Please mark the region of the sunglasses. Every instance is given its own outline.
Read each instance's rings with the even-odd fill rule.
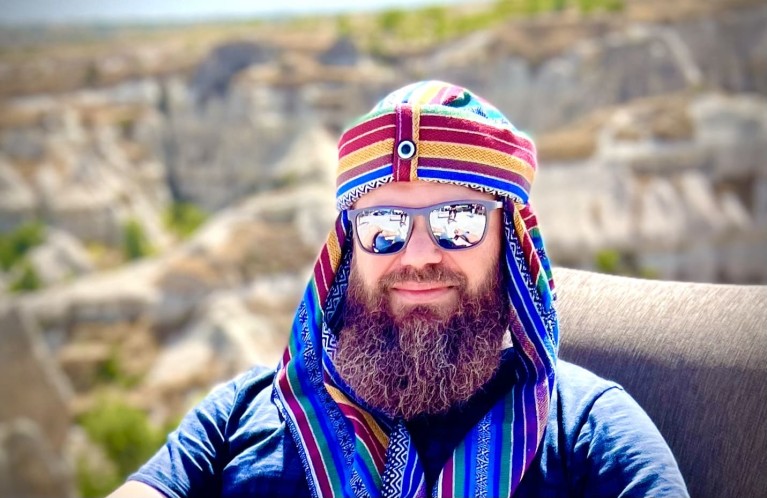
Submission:
[[[400,252],[406,245],[412,233],[413,221],[416,216],[424,216],[428,221],[431,236],[435,244],[443,249],[450,250],[468,249],[481,243],[484,239],[487,231],[489,211],[503,207],[502,201],[458,200],[419,208],[388,206],[378,206],[348,210],[347,214],[352,223],[360,245],[364,251],[373,254],[391,255]]]

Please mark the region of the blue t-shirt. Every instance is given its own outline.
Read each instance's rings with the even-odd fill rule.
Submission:
[[[560,359],[557,364],[557,381],[545,435],[535,459],[523,477],[514,497],[686,497],[688,493],[673,455],[655,426],[639,405],[619,386]],[[129,478],[149,485],[170,497],[297,497],[310,496],[300,457],[285,424],[271,401],[273,370],[255,368],[216,388],[184,418],[178,429],[170,434],[166,443],[151,460]],[[408,427],[426,469],[427,480],[432,480],[461,438],[487,409],[486,405],[509,389],[502,368],[490,384],[464,407],[442,416],[414,420]]]

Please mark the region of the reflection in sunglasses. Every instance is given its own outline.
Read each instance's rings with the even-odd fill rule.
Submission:
[[[454,201],[422,208],[388,207],[381,206],[348,211],[349,217],[353,220],[359,243],[365,251],[377,254],[393,254],[401,250],[409,239],[414,216],[423,216],[427,218],[434,243],[444,249],[460,249],[472,247],[483,240],[487,226],[487,213],[502,206],[501,201]]]

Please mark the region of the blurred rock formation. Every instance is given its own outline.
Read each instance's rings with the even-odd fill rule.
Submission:
[[[0,496],[18,498],[70,498],[78,496],[74,486],[71,470],[63,459],[50,448],[50,442],[37,424],[25,419],[19,419],[8,423],[0,423]]]
[[[538,144],[541,168],[531,196],[554,265],[636,273],[656,278],[743,283],[767,283],[767,6],[718,9],[716,16],[648,17],[642,21],[605,16],[582,19],[560,15],[512,22],[427,50],[411,50],[398,58],[377,56],[358,48],[352,38],[284,36],[232,39],[203,53],[141,48],[122,58],[116,55],[93,66],[97,83],[79,89],[63,75],[59,93],[23,91],[6,80],[0,63],[0,94],[11,97],[0,104],[0,228],[3,237],[33,219],[44,227],[40,242],[25,253],[25,264],[0,270],[0,396],[9,402],[0,404],[0,496],[50,496],[49,489],[71,490],[71,453],[97,462],[93,444],[72,421],[102,403],[96,392],[114,390],[160,426],[176,419],[215,383],[255,364],[275,365],[286,342],[292,318],[318,250],[336,218],[333,200],[337,137],[342,128],[392,89],[416,79],[438,78],[465,85],[496,104],[520,128],[529,131]],[[168,227],[168,209],[184,201],[207,212],[208,221],[187,240]],[[10,294],[27,271],[41,290],[18,296]],[[45,71],[63,67],[58,60],[39,62]],[[18,471],[31,459],[38,465],[25,474]]]
[[[348,36],[310,46],[258,39],[226,42],[212,49],[186,82],[180,77],[147,78],[63,95],[20,98],[10,103],[13,126],[2,127],[0,163],[0,226],[7,230],[34,216],[88,244],[119,248],[124,244],[126,223],[138,222],[152,247],[161,252],[173,242],[163,224],[163,212],[173,200],[190,201],[211,212],[270,189],[314,181],[332,188],[335,140],[340,129],[390,89],[420,77],[440,78],[466,85],[498,105],[520,128],[530,131],[541,145],[541,181],[534,192],[554,261],[593,268],[596,253],[607,250],[638,252],[628,255],[660,277],[735,282],[766,282],[764,251],[765,129],[764,106],[767,78],[767,7],[727,8],[716,15],[640,23],[605,16],[587,19],[552,17],[514,22],[395,60],[377,59],[360,51]],[[546,185],[546,177],[568,177],[574,196],[596,195],[559,210],[564,193]],[[704,217],[723,221],[705,237],[689,218],[706,204],[717,212]],[[655,208],[664,194],[675,205],[677,225]],[[592,190],[595,181],[622,186],[611,191],[609,203]],[[44,281],[55,280],[48,264]],[[574,174],[582,169],[598,179]]]
[[[71,425],[70,406],[72,391],[68,380],[57,367],[40,335],[33,320],[26,316],[17,308],[0,305],[0,329],[2,333],[0,344],[0,388],[4,401],[0,406],[0,496],[26,498],[49,498],[74,496],[73,471],[64,457],[64,448]]]

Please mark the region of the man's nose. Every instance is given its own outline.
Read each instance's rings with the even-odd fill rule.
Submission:
[[[430,229],[426,220],[422,217],[416,217],[413,221],[412,233],[408,242],[401,255],[400,261],[402,265],[421,268],[429,264],[435,264],[441,262],[443,255],[442,251],[434,242],[429,231]]]

